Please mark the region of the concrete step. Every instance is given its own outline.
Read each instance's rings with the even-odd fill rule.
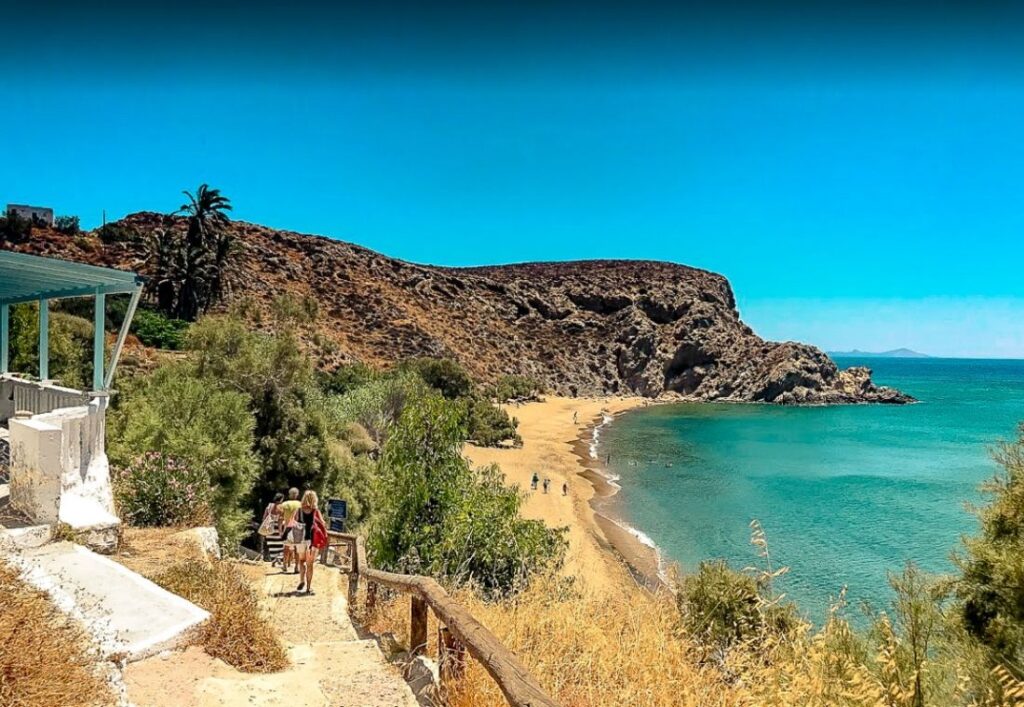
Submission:
[[[244,704],[250,707],[289,707],[297,704],[328,707],[417,707],[417,701],[396,668],[387,664],[374,642],[369,640],[326,642],[298,645],[289,648],[290,669],[280,673],[261,675],[238,675],[208,678],[198,685],[196,704],[203,706]]]
[[[124,654],[130,662],[181,645],[191,639],[193,632],[210,617],[207,612],[115,562],[78,545],[67,541],[24,550],[10,559],[25,568],[27,581],[49,594],[62,609],[81,620],[96,640],[105,656]]]

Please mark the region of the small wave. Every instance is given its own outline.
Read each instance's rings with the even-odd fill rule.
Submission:
[[[669,584],[669,580],[664,561],[663,553],[660,548],[650,536],[629,524],[622,521],[613,521],[618,525],[632,535],[643,545],[653,550],[656,558],[657,566],[657,572],[659,579],[667,585]]]
[[[594,426],[592,433],[592,437],[589,449],[591,459],[598,460],[599,456],[598,452],[601,429],[612,421],[613,421],[614,417],[606,413],[605,413],[600,423]]]

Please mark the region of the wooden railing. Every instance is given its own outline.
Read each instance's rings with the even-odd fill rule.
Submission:
[[[435,580],[424,576],[398,574],[371,568],[367,562],[364,541],[361,536],[331,532],[332,541],[339,540],[350,546],[351,569],[349,576],[348,598],[350,610],[357,606],[361,584],[365,584],[366,606],[371,611],[376,601],[377,587],[381,586],[410,595],[410,649],[413,655],[421,654],[427,646],[428,608],[433,611],[442,627],[439,632],[439,660],[443,677],[459,676],[464,665],[466,651],[481,664],[494,680],[512,707],[558,707],[558,703],[548,696],[514,654],[501,644],[495,636],[463,607],[453,600]]]

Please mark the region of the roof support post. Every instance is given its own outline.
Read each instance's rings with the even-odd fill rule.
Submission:
[[[104,389],[110,390],[117,365],[139,301],[142,293],[142,287],[140,284],[132,294],[114,349],[112,353],[110,363],[104,381]]]
[[[95,298],[94,320],[93,383],[93,391],[99,391],[103,389],[104,378],[105,332],[105,294],[101,291],[97,291]]]
[[[48,331],[49,327],[48,306],[48,300],[42,298],[39,302],[39,313],[38,317],[39,329],[38,347],[39,369],[39,377],[41,381],[45,381],[49,379],[49,372],[48,368],[49,360],[49,352]]]
[[[0,305],[0,374],[5,374],[9,372],[9,324],[10,304],[4,303]]]

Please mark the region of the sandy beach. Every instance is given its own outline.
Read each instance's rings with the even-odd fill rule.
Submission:
[[[518,419],[523,445],[519,448],[483,448],[467,445],[465,455],[476,465],[498,463],[508,483],[517,485],[528,494],[522,512],[525,517],[542,520],[551,527],[568,527],[569,548],[565,568],[566,574],[577,576],[587,587],[599,591],[639,584],[657,585],[658,553],[639,541],[637,537],[602,513],[603,500],[613,496],[617,488],[601,473],[600,462],[590,459],[590,445],[593,429],[611,416],[648,404],[649,400],[642,398],[565,398],[551,396],[542,401],[509,406],[509,413]],[[533,472],[552,481],[547,495],[541,488],[530,492],[530,483]],[[562,496],[562,483],[568,483],[569,494]]]

